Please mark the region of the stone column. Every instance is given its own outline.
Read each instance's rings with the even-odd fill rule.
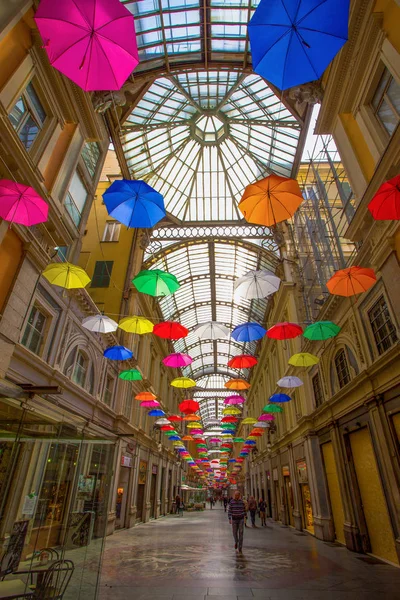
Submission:
[[[151,486],[152,472],[152,453],[151,449],[148,449],[147,460],[147,468],[145,489],[144,496],[145,499],[144,504],[144,511],[143,522],[148,522],[150,519],[151,504],[150,497]]]
[[[302,531],[303,527],[302,521],[301,500],[301,493],[297,477],[297,471],[292,444],[289,444],[288,448],[290,476],[294,498],[294,507],[293,514],[295,526],[296,530]]]
[[[155,495],[156,493],[156,498],[155,517],[156,519],[160,517],[161,511],[161,506],[160,491],[162,488],[162,461],[160,455],[157,460],[157,471],[156,490]]]

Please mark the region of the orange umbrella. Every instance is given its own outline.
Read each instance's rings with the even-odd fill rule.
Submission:
[[[348,297],[362,293],[368,290],[376,281],[376,276],[373,269],[360,267],[356,266],[352,266],[338,271],[333,275],[327,283],[327,288],[331,294]]]
[[[158,397],[156,395],[150,392],[139,392],[135,397],[136,400],[145,401],[154,400]]]
[[[241,200],[238,206],[245,218],[247,222],[253,223],[266,226],[272,226],[293,216],[300,205],[303,199],[301,191],[298,182],[294,179],[282,177],[274,174],[265,178],[246,187]]]
[[[192,441],[195,439],[190,435],[186,435],[182,437],[182,441]]]
[[[183,418],[184,421],[201,421],[201,417],[194,414],[191,414],[184,417]]]
[[[238,378],[236,379],[232,379],[225,383],[224,386],[229,389],[236,390],[245,390],[250,388],[250,384],[246,381],[243,379]]]

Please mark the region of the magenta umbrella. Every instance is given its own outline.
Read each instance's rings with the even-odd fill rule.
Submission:
[[[51,64],[85,91],[104,90],[119,90],[137,65],[139,61],[133,15],[119,0],[64,0],[60,1],[50,0],[42,0],[34,17]]]
[[[0,182],[0,217],[6,221],[26,226],[32,226],[42,222],[46,222],[48,217],[48,205],[33,188],[7,179],[2,179]]]
[[[140,407],[145,408],[156,408],[160,406],[160,404],[158,401],[154,400],[146,400],[148,401],[144,401],[140,402]]]
[[[269,414],[269,413],[267,414],[263,414],[259,416],[258,420],[261,421],[273,421],[275,418],[273,414]]]
[[[245,398],[243,396],[237,395],[232,395],[225,398],[224,403],[225,404],[229,405],[242,404],[245,402]]]
[[[193,360],[189,355],[180,353],[175,353],[169,355],[162,360],[163,364],[168,367],[174,368],[178,368],[185,367],[191,364]]]

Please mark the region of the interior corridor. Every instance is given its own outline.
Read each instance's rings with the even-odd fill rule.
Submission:
[[[245,528],[243,556],[236,555],[232,536],[226,513],[218,506],[211,510],[174,515],[115,534],[107,539],[102,570],[100,600],[140,599],[179,600],[243,600],[251,597],[274,600],[394,600],[399,598],[400,569],[381,562],[372,557],[351,552],[341,545],[323,542],[311,536],[268,520],[266,528],[261,528],[257,518],[257,529]]]

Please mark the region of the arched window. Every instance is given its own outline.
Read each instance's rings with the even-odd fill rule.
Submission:
[[[64,373],[73,381],[80,386],[86,389],[91,393],[93,393],[94,383],[94,368],[85,352],[78,348],[74,348],[67,358],[64,368]]]
[[[342,388],[349,383],[351,379],[348,361],[345,348],[342,348],[336,353],[334,361],[338,383],[340,388]]]

